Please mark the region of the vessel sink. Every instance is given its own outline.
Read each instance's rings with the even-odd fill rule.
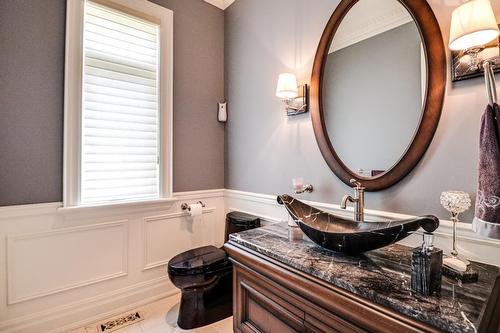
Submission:
[[[384,247],[401,240],[405,238],[421,228],[430,233],[435,231],[439,225],[439,218],[429,215],[407,220],[397,220],[389,221],[385,220],[375,221],[356,221],[320,210],[304,203],[288,195],[279,195],[277,199],[280,204],[284,205],[291,216],[305,234],[314,242],[324,248],[337,252],[341,252],[351,254],[357,254]]]

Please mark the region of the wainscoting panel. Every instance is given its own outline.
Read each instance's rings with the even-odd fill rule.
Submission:
[[[173,256],[177,254],[196,247],[213,244],[212,233],[209,227],[215,224],[215,208],[203,209],[203,215],[198,219],[194,219],[186,213],[180,213],[168,214],[157,216],[146,217],[143,224],[144,242],[144,251],[145,255],[144,262],[144,270],[155,268],[160,266],[164,267]],[[175,233],[176,237],[175,242],[172,241],[171,235]]]
[[[116,222],[94,225],[18,235],[9,235],[7,244],[8,304],[13,304],[91,284],[126,275],[127,271],[127,242],[128,238],[127,229],[127,219]],[[98,246],[89,246],[91,244]]]

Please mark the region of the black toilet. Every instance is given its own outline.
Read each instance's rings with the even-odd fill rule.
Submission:
[[[177,324],[181,329],[192,329],[210,324],[228,317],[232,315],[232,266],[224,250],[213,246],[205,246],[184,252],[172,258],[168,264],[168,275],[173,284],[180,289],[182,293]],[[225,238],[226,243],[230,234],[260,227],[260,218],[252,215],[240,212],[231,212],[226,215]]]

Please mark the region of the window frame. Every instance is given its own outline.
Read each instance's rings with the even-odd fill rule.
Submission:
[[[115,205],[123,203],[132,203],[158,201],[172,198],[173,138],[173,12],[166,8],[152,3],[146,0],[92,0],[92,2],[120,10],[141,18],[154,19],[160,25],[160,61],[158,83],[159,81],[159,160],[159,199],[109,201],[95,204],[82,205],[80,200],[81,188],[82,116],[84,40],[84,26],[85,4],[87,0],[67,0],[66,26],[65,65],[64,119],[63,176],[63,207]]]

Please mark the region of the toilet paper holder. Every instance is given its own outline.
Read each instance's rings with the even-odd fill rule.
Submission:
[[[184,202],[181,206],[181,209],[185,211],[188,210],[186,211],[190,211],[190,209],[189,204],[185,203]],[[205,204],[201,201],[196,202],[199,204],[201,204],[202,207],[205,208]]]

